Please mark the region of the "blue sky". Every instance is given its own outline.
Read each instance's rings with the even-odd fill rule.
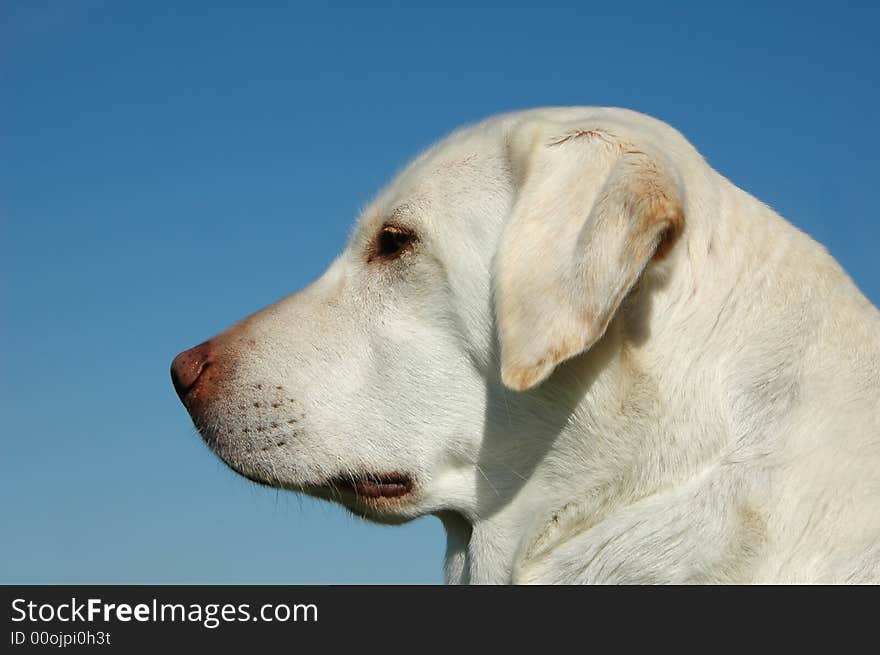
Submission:
[[[0,6],[0,521],[0,582],[432,583],[441,581],[444,534],[433,517],[396,528],[369,525],[330,505],[256,487],[228,471],[200,442],[168,379],[171,357],[315,278],[340,250],[359,208],[409,158],[454,127],[497,112],[540,105],[583,104],[627,106],[656,116],[679,128],[718,170],[826,245],[876,305],[880,300],[876,190],[880,176],[878,5],[871,3],[555,3],[311,3],[50,2],[5,0]]]

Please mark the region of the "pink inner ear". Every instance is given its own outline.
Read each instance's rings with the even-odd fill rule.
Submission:
[[[673,226],[669,226],[663,230],[659,236],[657,246],[652,259],[659,260],[664,258],[671,249],[678,235],[677,229]]]

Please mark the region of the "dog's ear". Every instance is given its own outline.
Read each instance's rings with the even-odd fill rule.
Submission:
[[[650,155],[601,128],[587,129],[532,121],[515,127],[509,139],[510,158],[519,189],[495,259],[495,306],[501,352],[501,380],[511,389],[526,390],[545,380],[559,363],[585,351],[601,338],[619,306],[652,259],[664,256],[685,223],[677,185],[659,154]]]

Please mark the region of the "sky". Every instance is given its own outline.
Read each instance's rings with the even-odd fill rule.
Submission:
[[[722,174],[766,203],[827,247],[875,304],[880,303],[877,202],[880,163],[878,3],[534,2],[339,3],[335,2],[59,2],[0,0],[0,536],[0,583],[440,583],[445,539],[439,521],[431,516],[400,527],[370,525],[337,506],[256,486],[233,474],[202,443],[174,392],[167,373],[173,356],[315,279],[339,252],[360,209],[410,158],[456,127],[499,112],[544,105],[621,105],[656,116],[678,128]]]

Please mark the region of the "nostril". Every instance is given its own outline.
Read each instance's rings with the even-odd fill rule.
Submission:
[[[171,367],[171,376],[174,387],[181,400],[185,401],[187,395],[197,383],[201,375],[210,364],[211,342],[207,341],[195,347],[179,354],[173,361]]]

